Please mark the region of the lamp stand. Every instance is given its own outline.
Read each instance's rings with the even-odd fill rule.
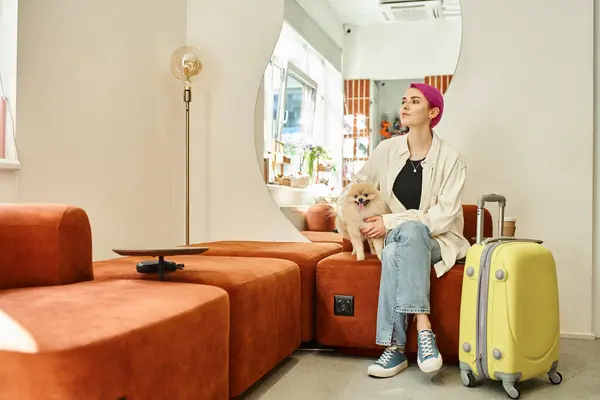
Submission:
[[[190,108],[190,104],[192,97],[191,92],[191,88],[187,85],[184,90],[184,95],[183,99],[186,104],[186,184],[185,182],[186,198],[185,212],[186,218],[186,225],[185,242],[186,246],[190,244],[190,174],[189,169],[190,171],[190,114],[189,112]]]

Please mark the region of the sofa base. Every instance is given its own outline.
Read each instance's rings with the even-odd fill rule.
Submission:
[[[224,289],[229,295],[230,312],[229,367],[229,392],[232,397],[239,395],[298,348],[300,341],[301,316],[300,309],[300,273],[297,265],[287,260],[243,257],[212,257],[201,255],[199,256],[173,256],[170,260],[183,264],[185,269],[166,273],[165,281],[158,284],[170,285],[174,282],[215,286]],[[135,264],[144,257],[128,257],[94,263],[94,272],[97,280],[128,279],[157,280],[157,274],[136,273]],[[211,321],[206,321],[206,326],[210,325]]]
[[[65,400],[148,399],[165,400],[176,399],[191,400],[200,398],[210,400],[224,400],[228,398],[229,302],[226,292],[216,287],[118,280],[107,282],[88,282],[62,286],[53,286],[0,291],[0,400],[60,399]]]
[[[302,321],[301,342],[307,342],[314,338],[315,308],[315,278],[317,263],[324,258],[341,251],[341,245],[331,243],[272,242],[252,241],[216,241],[190,245],[210,248],[204,256],[247,257],[256,257],[273,258],[292,261],[297,264],[300,269],[301,283],[301,309]]]
[[[375,256],[369,255],[365,261],[358,261],[349,251],[333,255],[319,262],[317,269],[316,310],[316,336],[319,343],[327,346],[352,348],[377,349],[375,342],[376,334],[377,308],[381,270],[381,263]],[[431,323],[436,336],[438,347],[443,357],[450,359],[458,355],[458,340],[460,313],[460,303],[464,265],[455,265],[452,269],[440,278],[436,277],[432,268],[430,293],[431,303]],[[334,300],[335,295],[352,296],[354,301],[353,316],[335,315]],[[407,338],[407,353],[417,353],[417,333],[413,318],[409,317],[409,322]]]

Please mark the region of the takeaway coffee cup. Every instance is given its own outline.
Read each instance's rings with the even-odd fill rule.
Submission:
[[[503,227],[503,235],[509,237],[513,237],[515,236],[516,224],[516,219],[514,218],[506,217],[504,218]]]

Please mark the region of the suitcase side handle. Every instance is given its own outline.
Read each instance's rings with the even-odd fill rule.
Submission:
[[[491,203],[495,202],[499,204],[498,234],[499,237],[503,237],[503,231],[504,211],[506,204],[506,198],[498,194],[491,193],[482,195],[478,198],[477,207],[477,216],[476,239],[476,243],[482,244],[483,240],[484,216],[484,209],[486,203]]]
[[[482,243],[484,245],[501,241],[511,241],[528,242],[540,244],[544,243],[543,242],[542,240],[534,239],[517,238],[513,237],[497,237],[495,238],[489,238],[485,239]]]

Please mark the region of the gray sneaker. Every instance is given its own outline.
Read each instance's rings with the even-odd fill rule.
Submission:
[[[443,363],[442,357],[438,350],[434,333],[430,330],[423,330],[418,333],[418,365],[421,370],[426,373],[431,373],[437,371],[442,367]]]
[[[382,354],[376,362],[368,367],[368,375],[381,378],[392,377],[408,367],[408,361],[405,355],[399,350],[397,346],[391,346],[386,348]]]

